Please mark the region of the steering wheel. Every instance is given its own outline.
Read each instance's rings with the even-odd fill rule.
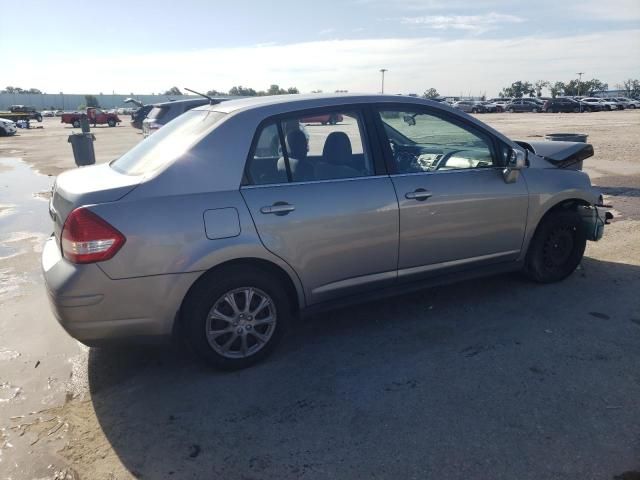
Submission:
[[[430,171],[433,171],[438,170],[443,167],[446,166],[447,161],[456,153],[457,153],[464,150],[454,150],[443,155],[435,164],[431,166]]]

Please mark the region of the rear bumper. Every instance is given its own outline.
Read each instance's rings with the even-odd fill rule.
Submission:
[[[48,296],[53,312],[60,324],[71,336],[88,345],[99,345],[133,340],[148,339],[162,340],[171,336],[179,308],[189,288],[198,277],[200,272],[132,278],[115,280],[108,277],[97,264],[75,265],[62,258],[56,239],[52,237],[45,242],[42,257],[42,268]]]

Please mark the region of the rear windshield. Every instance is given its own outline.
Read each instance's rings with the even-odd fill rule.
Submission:
[[[122,156],[110,164],[114,170],[127,175],[139,175],[148,174],[163,168],[186,152],[200,137],[204,133],[227,114],[206,110],[192,110],[176,118],[154,134],[142,141]]]
[[[150,112],[148,113],[147,118],[155,120],[159,120],[160,119],[165,115],[168,110],[168,107],[161,107],[157,106],[152,108]]]

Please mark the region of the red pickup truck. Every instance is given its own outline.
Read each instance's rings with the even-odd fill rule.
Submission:
[[[110,127],[114,127],[121,122],[116,113],[107,113],[98,108],[91,107],[86,109],[86,114],[90,123],[94,126],[98,124],[106,124]],[[72,113],[63,113],[61,117],[61,123],[71,124],[75,128],[81,128],[80,119],[84,112],[74,112]]]

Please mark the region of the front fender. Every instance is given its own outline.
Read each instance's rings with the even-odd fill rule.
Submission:
[[[591,206],[599,204],[601,200],[601,192],[592,186],[588,175],[581,171],[553,168],[529,168],[521,171],[525,177],[529,191],[529,207],[527,217],[527,226],[521,256],[525,255],[532,237],[538,225],[542,219],[550,210],[558,205],[571,201],[581,204]]]

